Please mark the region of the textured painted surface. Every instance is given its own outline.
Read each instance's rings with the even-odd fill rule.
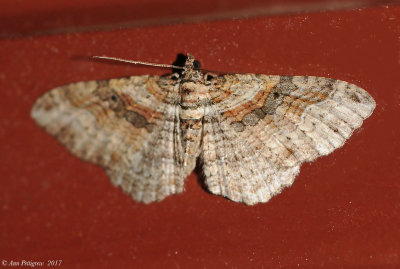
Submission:
[[[208,20],[217,20],[235,18],[248,18],[252,17],[303,12],[311,12],[329,10],[337,10],[353,8],[359,8],[393,2],[397,0],[359,0],[355,1],[341,0],[256,0],[249,1],[235,0],[183,0],[179,1],[173,0],[115,0],[111,2],[107,0],[86,1],[74,0],[64,1],[42,0],[31,1],[27,0],[2,0],[0,12],[0,38],[53,34],[70,32],[74,33],[84,31],[120,29],[125,29],[133,27],[188,22],[196,22]]]
[[[399,214],[399,144],[400,128],[398,124],[400,109],[399,84],[399,7],[393,6],[361,10],[195,24],[151,27],[119,31],[63,35],[0,41],[0,148],[0,247],[1,259],[30,259],[34,260],[63,259],[65,267],[96,268],[122,267],[173,268],[197,267],[216,268],[322,266],[337,267],[398,266],[400,249]],[[293,185],[267,203],[249,207],[206,193],[200,185],[204,180],[198,170],[186,179],[184,193],[166,198],[163,202],[146,205],[134,202],[117,188],[112,188],[107,176],[100,167],[83,162],[66,151],[64,147],[38,127],[30,116],[31,107],[39,97],[52,88],[76,81],[86,81],[147,74],[160,75],[168,71],[120,64],[93,62],[84,57],[94,55],[106,55],[153,62],[171,63],[179,52],[194,54],[204,68],[234,73],[251,73],[281,75],[310,75],[336,78],[356,85],[368,91],[378,104],[374,113],[341,149],[310,164],[305,164]]]

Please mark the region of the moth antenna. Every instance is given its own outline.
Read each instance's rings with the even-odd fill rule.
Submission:
[[[172,65],[164,64],[151,63],[147,62],[140,61],[128,60],[120,58],[104,56],[92,56],[93,58],[110,60],[122,62],[130,63],[134,64],[150,66],[166,68],[183,69],[184,69],[184,67]]]
[[[161,64],[145,62],[142,61],[128,60],[120,58],[104,56],[92,56],[92,58],[103,59],[115,61],[130,63],[134,64],[150,66],[166,68],[180,69],[182,70],[185,68],[181,66],[180,66],[165,64]],[[200,68],[197,70],[200,70],[211,73],[222,74],[226,73],[227,72],[217,70],[213,70]]]

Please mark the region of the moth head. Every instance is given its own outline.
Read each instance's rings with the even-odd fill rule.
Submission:
[[[183,80],[198,81],[202,80],[203,76],[201,72],[200,65],[199,61],[195,60],[195,59],[192,55],[188,53],[186,56],[186,58],[182,74],[183,78]]]

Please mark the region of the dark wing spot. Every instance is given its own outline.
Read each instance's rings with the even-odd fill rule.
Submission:
[[[359,97],[354,93],[350,96],[351,100],[353,100],[355,102],[360,103],[361,101]]]
[[[293,76],[280,76],[279,81],[281,83],[285,83],[292,84]]]
[[[121,98],[115,93],[113,93],[109,95],[108,100],[109,108],[113,110],[113,111],[121,116],[122,116],[122,114],[125,110],[125,105]]]
[[[237,133],[238,132],[243,132],[245,128],[244,124],[242,122],[234,121],[236,122],[232,122],[231,125]]]
[[[258,117],[259,119],[263,119],[264,118],[266,114],[261,108],[256,108],[258,109],[255,109],[252,113]]]
[[[268,115],[273,115],[278,107],[282,104],[284,97],[284,96],[279,88],[275,88],[273,92],[270,93],[264,103],[263,107],[261,108],[264,113]]]
[[[146,120],[146,118],[138,113],[133,111],[127,110],[124,115],[125,119],[137,128],[145,128],[150,131],[152,128],[148,125],[152,125]]]
[[[257,125],[257,124],[259,120],[259,119],[255,113],[251,113],[247,114],[243,117],[242,122],[244,124],[248,126],[253,126]]]
[[[294,91],[297,87],[296,85],[290,82],[281,82],[277,84],[276,83],[275,87],[274,87],[276,91],[286,94],[290,94],[290,92]]]

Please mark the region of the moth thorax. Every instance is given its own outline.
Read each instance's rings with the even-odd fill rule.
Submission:
[[[181,84],[180,91],[182,98],[182,100],[201,100],[206,99],[209,91],[209,87],[203,84],[191,81],[188,81]]]
[[[181,110],[180,115],[181,119],[199,119],[203,117],[204,113],[204,105],[209,97],[208,91],[208,87],[191,81],[181,83],[180,91],[181,95]]]

